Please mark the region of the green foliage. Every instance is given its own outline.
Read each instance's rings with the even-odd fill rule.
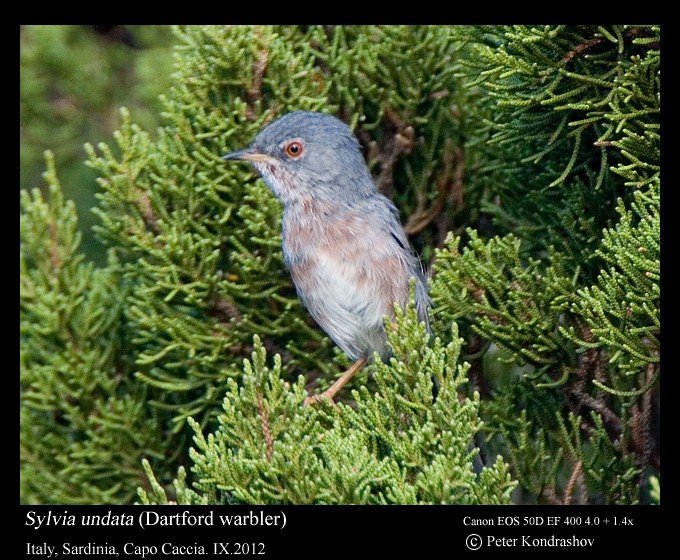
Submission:
[[[133,497],[135,485],[141,483],[144,475],[140,462],[143,456],[161,457],[162,431],[155,419],[145,412],[145,385],[125,379],[124,332],[121,316],[126,294],[119,287],[119,267],[113,256],[106,269],[96,269],[78,253],[80,240],[73,203],[64,201],[54,170],[54,161],[50,157],[48,171],[49,201],[45,201],[37,189],[32,192],[22,191],[21,203],[20,288],[20,350],[21,420],[20,453],[22,468],[20,480],[21,498],[25,503],[96,503],[127,502]]]
[[[100,235],[106,243],[117,248],[129,283],[134,286],[126,314],[134,334],[138,375],[153,387],[156,404],[173,412],[173,432],[183,429],[187,416],[201,415],[204,425],[219,406],[227,379],[240,376],[242,356],[247,355],[253,331],[263,334],[270,348],[300,357],[301,368],[331,370],[321,357],[329,355],[329,345],[318,331],[306,323],[282,262],[280,243],[280,206],[262,182],[253,183],[249,169],[226,169],[220,156],[244,144],[274,111],[286,111],[295,106],[318,110],[323,100],[323,91],[308,75],[314,71],[312,56],[291,52],[290,43],[265,28],[189,28],[183,35],[185,55],[178,66],[177,84],[163,101],[170,121],[160,132],[156,143],[124,113],[123,127],[116,135],[120,159],[106,145],[100,145],[101,157],[89,146],[90,164],[101,173]],[[277,78],[282,82],[272,108],[262,107],[261,91],[252,89],[274,87]],[[282,80],[292,69],[291,60],[296,60],[298,79]],[[256,110],[263,112],[257,120],[247,119]]]
[[[66,197],[77,200],[84,252],[103,266],[106,259],[90,232],[95,220],[89,209],[95,204],[96,175],[83,164],[85,140],[106,140],[120,124],[119,107],[124,104],[131,108],[136,120],[146,129],[153,129],[159,122],[159,108],[158,95],[168,87],[171,68],[171,36],[170,29],[156,26],[109,26],[27,25],[20,28],[20,184],[23,189],[42,188],[43,152],[51,149],[59,168]]]
[[[430,345],[430,336],[411,305],[405,313],[398,308],[396,322],[388,336],[395,353],[389,365],[378,361],[374,373],[379,391],[371,393],[365,386],[354,392],[355,408],[343,405],[337,411],[328,404],[303,408],[306,392],[302,376],[292,385],[282,379],[281,356],[275,356],[272,368],[266,365],[266,351],[257,337],[251,362],[246,360],[241,387],[230,379],[218,429],[206,438],[193,420],[195,448],[191,451],[196,481],[191,490],[186,487],[183,470],[175,482],[176,491],[189,503],[251,503],[330,504],[491,504],[508,503],[513,484],[500,457],[492,466],[482,469],[478,479],[473,469],[470,442],[480,425],[477,418],[478,396],[459,402],[458,393],[465,379],[466,366],[458,363],[461,342],[454,325],[451,341],[445,346],[438,338]],[[139,495],[144,503],[166,503],[166,491],[155,484],[153,496],[144,491]],[[438,385],[437,399],[433,399],[433,379]]]
[[[138,375],[157,389],[157,405],[174,410],[174,432],[182,429],[188,416],[201,416],[203,426],[217,409],[227,379],[241,376],[240,360],[249,353],[253,332],[261,334],[268,349],[288,356],[290,378],[299,373],[328,378],[333,372],[331,343],[307,321],[282,264],[280,245],[280,206],[262,182],[256,181],[248,168],[225,167],[220,156],[247,143],[267,120],[293,109],[329,110],[335,98],[340,106],[350,90],[356,95],[386,69],[375,60],[403,52],[404,41],[435,43],[426,28],[371,28],[370,33],[352,32],[349,40],[340,28],[327,35],[323,29],[300,30],[240,27],[191,27],[177,31],[185,46],[178,48],[177,85],[163,98],[168,124],[161,129],[156,143],[123,112],[123,126],[116,134],[118,158],[106,145],[99,145],[100,155],[88,146],[89,164],[99,171],[102,190],[97,212],[101,219],[100,237],[120,255],[127,278],[134,286],[126,314],[136,335]],[[427,58],[439,79],[429,77],[418,97],[409,97],[415,77],[388,93],[386,78],[372,107],[370,130],[390,110],[412,128],[444,112],[445,102],[425,92],[441,88],[452,72],[434,57]],[[444,156],[441,137],[436,150],[423,139],[420,158],[433,170]],[[428,180],[425,175],[411,191],[426,198],[422,185]],[[438,33],[437,48],[449,43],[447,34]],[[341,50],[342,41],[357,41],[356,46]],[[414,59],[411,74],[423,72]],[[397,92],[402,102],[391,106]],[[391,165],[403,154],[394,152]],[[358,121],[367,121],[365,114],[359,113]]]
[[[593,412],[589,423],[575,413],[568,413],[564,418],[559,410],[560,402],[557,394],[526,387],[518,380],[510,391],[486,403],[484,414],[490,425],[486,433],[492,449],[505,447],[523,496],[521,501],[559,504],[586,503],[635,504],[640,500],[637,482],[639,471],[635,464],[635,456],[631,453],[622,453],[620,447],[611,440],[601,416]],[[507,410],[517,407],[517,399],[521,399],[526,406],[515,419],[508,415]],[[593,426],[584,432],[584,425]]]
[[[55,156],[60,166],[66,169],[69,180],[76,180],[79,173],[71,169],[75,164],[83,170],[83,138],[107,138],[119,124],[118,108],[123,102],[134,109],[136,119],[146,128],[153,128],[158,121],[158,96],[169,84],[170,42],[171,35],[168,29],[156,27],[123,27],[99,32],[93,27],[60,25],[31,25],[20,28],[20,98],[22,187],[29,188],[40,186],[44,150],[56,147]]]
[[[438,253],[432,290],[442,327],[455,319],[477,348],[494,343],[525,369],[509,388],[490,387],[493,399],[485,402],[484,415],[492,449],[506,448],[524,493],[542,501],[637,503],[644,471],[658,464],[658,444],[653,426],[660,370],[660,307],[659,50],[658,27],[615,26],[611,28],[567,27],[478,29],[477,40],[463,64],[479,76],[475,82],[488,91],[489,113],[479,115],[497,152],[483,172],[495,178],[496,204],[487,208],[510,233],[485,240],[469,229],[467,246],[460,251],[461,238],[451,235]],[[575,496],[575,483],[582,489]]]
[[[652,503],[659,505],[660,503],[660,480],[658,477],[652,476],[649,481],[650,487],[650,494],[652,499]]]
[[[567,335],[584,347],[594,347],[605,345],[610,349],[610,361],[623,375],[614,379],[630,378],[649,367],[655,372],[660,359],[660,191],[658,183],[652,183],[648,192],[637,191],[628,211],[621,201],[618,208],[621,218],[614,229],[605,230],[601,248],[596,253],[604,263],[596,285],[579,290],[575,297],[565,297],[564,301],[571,301],[571,311],[580,316],[597,343],[579,337],[572,326]],[[635,380],[631,385],[616,388],[625,391],[635,385]]]
[[[473,230],[468,230],[469,243],[462,253],[458,252],[460,239],[450,236],[443,249],[437,252],[436,278],[432,286],[432,297],[443,320],[449,322],[468,315],[474,315],[473,329],[486,338],[492,338],[498,346],[516,355],[520,363],[528,363],[542,370],[561,362],[573,359],[573,350],[569,347],[567,339],[556,332],[560,318],[558,310],[553,309],[552,303],[556,296],[573,289],[574,283],[564,278],[555,278],[554,274],[547,275],[540,261],[531,258],[527,264],[521,259],[521,242],[511,234],[503,238],[495,237],[484,243]]]
[[[477,29],[477,37],[462,62],[467,77],[488,92],[480,124],[488,130],[488,140],[496,149],[489,154],[482,172],[490,175],[484,182],[501,203],[485,206],[500,225],[519,236],[535,251],[544,251],[552,244],[583,268],[588,264],[581,259],[584,251],[597,245],[601,228],[611,225],[617,196],[629,197],[627,186],[643,186],[657,179],[659,174],[659,142],[660,87],[659,26],[554,26],[536,27],[516,26]]]

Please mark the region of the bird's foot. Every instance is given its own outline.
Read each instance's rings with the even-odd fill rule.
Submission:
[[[304,406],[307,406],[321,402],[327,398],[337,411],[341,411],[333,399],[340,390],[367,362],[367,358],[362,357],[356,360],[354,364],[340,376],[331,387],[319,395],[312,395],[307,397],[304,402]]]

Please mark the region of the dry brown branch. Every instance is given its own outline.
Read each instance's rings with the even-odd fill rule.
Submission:
[[[139,206],[144,222],[148,229],[158,236],[161,232],[156,214],[154,211],[148,194],[140,189],[137,189]]]
[[[394,168],[401,157],[406,154],[410,153],[413,147],[415,136],[415,132],[412,126],[408,125],[398,114],[388,107],[384,113],[383,129],[386,140],[381,147],[375,142],[367,142],[366,134],[362,135],[365,142],[369,145],[368,156],[368,161],[379,163],[380,173],[376,181],[377,190],[386,196],[391,197],[393,189]]]
[[[268,65],[269,53],[268,49],[263,49],[258,55],[257,59],[253,62],[253,78],[252,83],[245,96],[247,101],[246,116],[251,122],[257,120],[257,114],[255,108],[256,103],[262,99],[262,88],[263,78]]]
[[[266,445],[266,450],[267,460],[271,462],[273,455],[273,440],[270,429],[269,420],[264,405],[263,397],[259,394],[257,403],[261,422],[262,430]]]
[[[464,205],[464,151],[462,147],[453,148],[451,141],[447,140],[444,150],[443,163],[443,168],[436,183],[437,189],[437,197],[430,207],[426,208],[427,200],[424,192],[419,195],[418,205],[405,226],[405,230],[408,235],[420,233],[440,216],[445,209],[446,201],[450,198],[453,208],[458,209]]]
[[[582,482],[582,476],[583,464],[580,460],[574,467],[573,471],[568,482],[567,486],[565,490],[565,496],[563,501],[564,505],[571,505],[575,487],[578,481]]]
[[[228,323],[233,319],[240,321],[243,317],[240,311],[234,303],[219,297],[214,299],[211,306],[208,311],[208,314],[216,318],[223,323]]]

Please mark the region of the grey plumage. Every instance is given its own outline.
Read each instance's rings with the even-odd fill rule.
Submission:
[[[416,305],[420,320],[427,322],[428,299],[426,279],[419,260],[410,248],[396,208],[390,200],[378,192],[362,155],[359,143],[347,125],[333,116],[300,111],[285,115],[264,128],[248,147],[228,155],[226,159],[244,160],[252,163],[272,191],[283,203],[283,250],[285,261],[301,300],[322,329],[352,358],[366,362],[376,351],[385,359],[389,354],[383,320],[385,316],[394,318],[394,302],[404,306],[408,303],[410,277],[416,280]]]

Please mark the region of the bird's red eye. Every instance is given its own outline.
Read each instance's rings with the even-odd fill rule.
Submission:
[[[303,154],[304,150],[303,143],[299,140],[292,140],[286,144],[284,149],[287,156],[293,159],[297,159]]]

